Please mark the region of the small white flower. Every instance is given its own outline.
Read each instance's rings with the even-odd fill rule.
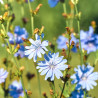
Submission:
[[[42,57],[41,54],[45,54],[45,51],[48,51],[46,47],[47,45],[48,47],[48,41],[44,40],[46,41],[41,42],[41,40],[38,35],[35,36],[36,38],[35,42],[33,39],[29,39],[30,43],[31,41],[31,46],[28,46],[24,47],[28,50],[25,51],[25,55],[29,56],[28,57],[28,59],[32,59],[32,57],[35,63],[37,60],[37,55],[40,59]]]

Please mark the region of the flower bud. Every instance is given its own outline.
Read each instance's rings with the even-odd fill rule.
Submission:
[[[96,23],[97,22],[93,21],[92,20],[91,25],[95,30],[96,26]]]
[[[24,71],[25,67],[23,66],[21,66],[19,70],[22,72]]]
[[[33,13],[34,13],[35,16],[38,12],[39,12],[40,8],[42,5],[43,4],[39,4]]]
[[[27,94],[30,95],[33,93],[31,91],[27,91]]]
[[[54,93],[52,89],[50,89],[50,95],[53,95]]]

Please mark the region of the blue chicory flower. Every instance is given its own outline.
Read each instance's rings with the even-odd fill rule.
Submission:
[[[10,96],[12,96],[14,98],[19,98],[20,96],[23,97],[24,95],[24,94],[23,90],[22,85],[20,80],[19,82],[15,80],[16,81],[12,81],[14,82],[9,86],[9,92]]]
[[[60,0],[48,0],[48,5],[49,3],[50,7],[55,7],[58,3]]]
[[[71,97],[69,98],[84,98],[84,93],[82,89],[78,90],[75,90],[71,93]]]
[[[9,32],[7,33],[9,37],[9,40],[10,44],[19,44],[23,43],[23,39],[27,39],[28,38],[28,34],[25,28],[20,28],[20,26],[16,26],[14,30],[14,34],[13,34]]]
[[[40,59],[42,56],[41,54],[45,54],[45,51],[48,51],[46,47],[47,45],[48,47],[48,41],[46,40],[42,42],[41,41],[40,36],[38,36],[37,34],[35,35],[36,39],[35,42],[33,39],[29,39],[30,43],[31,41],[31,46],[28,46],[24,47],[28,50],[25,51],[25,55],[28,55],[28,58],[31,59],[33,58],[34,62],[38,61],[37,60],[37,55]]]
[[[94,34],[94,30],[92,26],[90,26],[89,29],[89,31],[85,31],[81,30],[80,33],[81,45],[82,49],[86,50],[87,52],[88,55],[90,52],[95,52],[97,50],[98,44],[97,45],[98,40],[96,36],[98,36],[97,34]]]
[[[66,49],[66,51],[68,47],[67,46],[68,42],[69,44],[68,38],[67,38],[62,35],[60,36],[59,36],[57,40],[58,48],[59,49]],[[79,40],[75,38],[75,37],[72,33],[71,35],[70,46],[73,41],[75,45],[73,46],[72,50],[73,52],[77,52],[76,44],[80,41]]]
[[[8,74],[8,72],[2,68],[0,70],[0,84],[6,81],[4,80],[7,78]]]
[[[94,81],[97,80],[98,80],[98,72],[93,72],[94,68],[92,66],[88,65],[87,66],[86,68],[85,65],[80,66],[79,64],[78,68],[75,68],[74,70],[76,73],[71,76],[71,79],[73,79],[72,84],[76,83],[76,90],[80,90],[81,88],[87,90],[88,92],[91,88],[92,90],[94,85],[95,86],[98,84]]]
[[[13,55],[16,57],[20,56],[21,58],[26,57],[25,52],[24,54],[25,49],[26,48],[22,45],[21,44],[19,50]]]
[[[56,76],[58,80],[60,77],[63,77],[63,75],[61,71],[64,71],[67,67],[68,69],[68,65],[64,64],[68,61],[65,59],[63,59],[63,56],[59,57],[59,53],[53,53],[52,55],[50,51],[47,56],[45,53],[44,57],[45,61],[41,61],[38,63],[37,70],[38,68],[40,73],[41,71],[41,75],[45,75],[46,73],[45,79],[46,81],[49,77],[52,82],[54,80],[54,76]]]

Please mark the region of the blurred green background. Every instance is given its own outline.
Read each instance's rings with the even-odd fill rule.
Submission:
[[[48,0],[36,0],[32,3],[31,4],[33,9],[35,9],[39,3],[42,3],[43,5],[40,10],[38,14],[34,17],[34,27],[37,28],[41,28],[41,26],[45,26],[45,30],[44,31],[45,35],[45,39],[46,39],[54,43],[55,43],[53,39],[55,37],[57,38],[60,34],[64,33],[66,29],[65,28],[65,20],[63,16],[62,15],[63,11],[63,7],[62,3],[58,3],[58,5],[54,8],[50,8],[48,4]],[[78,8],[81,13],[82,11],[81,24],[81,29],[85,30],[89,30],[88,29],[91,23],[91,21],[95,20],[98,26],[98,1],[96,0],[79,0]],[[22,16],[21,9],[21,5],[16,2],[16,0],[13,0],[15,1],[11,3],[12,9],[13,7],[12,13],[16,14],[15,15],[15,21],[13,23],[14,26],[21,25],[19,26],[23,27],[22,18],[23,18]],[[35,73],[36,76],[36,71],[32,60],[27,63],[27,60],[23,59],[21,60],[20,61],[21,65],[25,66],[24,79],[26,89],[28,86],[27,81],[25,77],[27,67],[29,68],[30,72]],[[39,95],[37,81],[37,75],[35,78],[30,81],[32,94],[30,98],[39,98]],[[29,4],[24,4],[24,13],[26,14],[23,16],[29,18],[29,22],[27,23],[25,27],[29,33],[31,33],[30,18],[29,10],[28,5]],[[50,90],[48,82],[44,80],[44,76],[40,76],[41,82],[41,86],[42,92],[46,92],[49,97],[49,91]],[[73,52],[72,55],[72,59],[70,63],[71,66],[73,67],[78,65],[79,64],[80,64],[79,58],[80,58],[78,53],[74,54]],[[2,62],[2,59],[7,56],[6,55],[5,51],[3,47],[0,47],[0,57],[1,61],[0,63],[0,67],[4,66]],[[88,59],[88,62],[92,65],[93,65],[95,58],[95,53],[91,53],[91,54]],[[95,96],[97,98],[98,96],[97,89],[98,91],[98,86],[96,86],[92,91],[91,89],[90,93],[93,97]],[[56,90],[57,92],[60,91],[58,84],[62,84],[61,80],[57,80],[56,78]],[[69,0],[66,0],[67,4],[68,13],[70,13],[69,3]],[[74,26],[76,32],[77,30],[76,21],[74,21]],[[95,71],[98,71],[98,63],[95,68]],[[0,11],[0,15],[1,14],[4,12]],[[56,47],[56,52],[59,51]],[[9,59],[12,57],[8,56]],[[3,98],[1,95],[0,98]],[[13,70],[14,71],[15,71],[14,67]],[[10,83],[10,81],[7,82]],[[97,29],[96,32],[97,34]]]

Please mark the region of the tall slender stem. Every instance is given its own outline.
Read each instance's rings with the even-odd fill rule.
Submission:
[[[70,51],[70,33],[68,36],[69,41],[68,39],[69,44],[68,53],[67,64],[69,64]],[[61,92],[60,97],[61,98],[65,88],[66,81],[64,81],[63,88]],[[65,13],[67,14],[66,5],[66,3],[63,4],[64,12]],[[66,27],[68,27],[68,20],[66,20]],[[65,74],[64,72],[64,76],[65,78]]]
[[[39,75],[38,70],[36,70],[37,72],[37,76],[39,89],[40,96],[41,98],[41,90],[40,83],[40,79]]]
[[[66,2],[64,2],[63,5],[64,13],[67,14],[66,6]],[[68,20],[66,18],[66,28],[68,25]]]
[[[79,39],[80,51],[80,56],[81,66],[83,63],[83,57],[81,44],[80,33],[80,22],[79,15],[77,19],[78,31],[79,35]],[[75,7],[76,15],[80,14],[78,12],[77,5],[75,3]]]
[[[84,91],[84,98],[86,98],[86,91],[84,89],[83,93]]]
[[[40,80],[39,73],[37,69],[36,68],[37,76],[38,84],[40,97],[41,98],[41,91]],[[35,69],[37,64],[35,63],[34,63],[35,65]]]
[[[30,2],[30,0],[28,0],[28,3],[30,12],[31,20],[31,24],[32,34],[33,36],[34,26],[34,17],[31,12],[32,10]],[[36,69],[38,82],[39,90],[40,98],[41,98],[41,90],[40,83],[40,79],[39,74],[37,69]],[[35,64],[35,68],[36,67],[36,63],[33,64]]]
[[[34,26],[34,17],[31,12],[32,10],[30,2],[30,0],[28,0],[29,9],[31,18],[31,31],[33,36]]]

